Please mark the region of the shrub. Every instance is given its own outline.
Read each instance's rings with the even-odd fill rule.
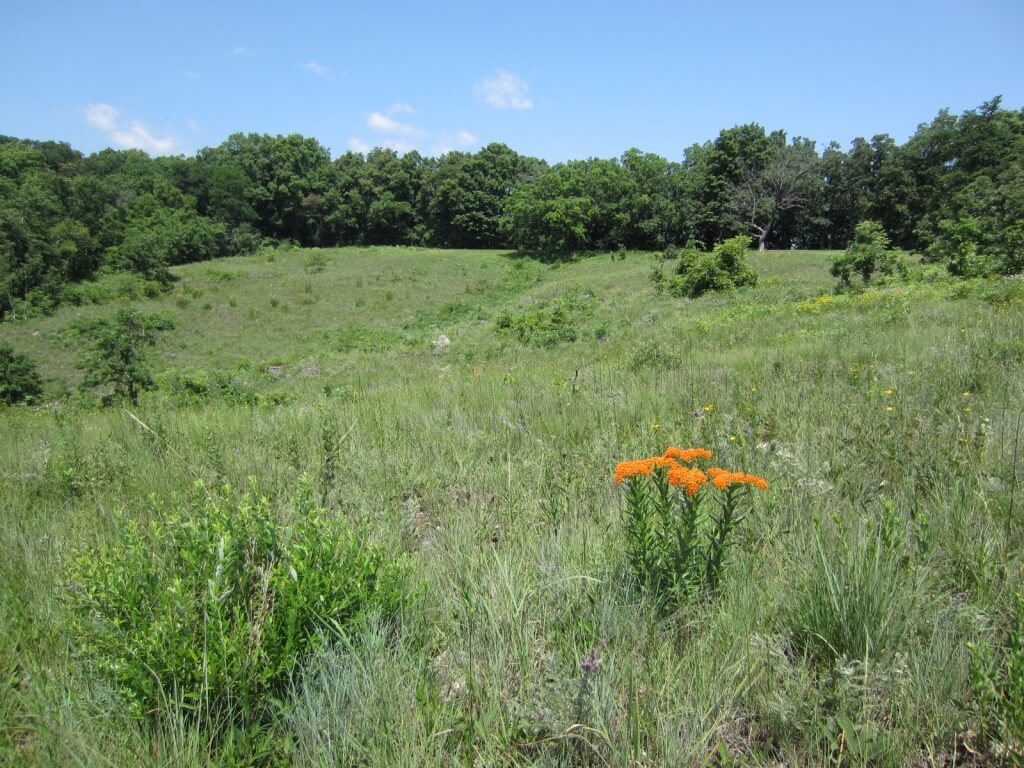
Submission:
[[[979,245],[983,240],[981,225],[976,219],[968,217],[956,221],[945,219],[938,222],[938,238],[925,250],[929,260],[945,263],[950,274],[960,277],[983,277],[999,274],[1001,266],[999,260],[983,249],[979,249]]]
[[[138,274],[126,272],[103,274],[95,280],[65,285],[63,289],[62,300],[77,306],[91,304],[101,304],[117,300],[131,301],[158,297],[167,287],[156,281],[147,280]]]
[[[615,475],[616,483],[626,483],[625,527],[626,531],[626,556],[631,570],[641,588],[663,607],[674,606],[697,589],[713,592],[719,585],[733,531],[741,519],[742,508],[751,488],[765,489],[768,483],[756,476],[712,467],[705,471],[693,465],[696,461],[710,459],[713,455],[707,450],[669,448],[663,456],[618,463]]]
[[[579,321],[593,311],[594,295],[588,292],[568,294],[553,301],[542,301],[528,311],[517,314],[505,312],[496,319],[496,326],[500,332],[512,334],[523,344],[541,347],[553,346],[560,343],[576,341],[579,334]]]
[[[830,272],[845,286],[850,285],[853,273],[860,274],[863,283],[868,284],[875,273],[888,276],[894,274],[905,275],[906,268],[898,251],[889,249],[889,240],[880,223],[873,221],[863,221],[856,226],[853,241],[846,251],[834,257]]]
[[[82,384],[87,387],[113,386],[113,397],[127,397],[133,404],[137,404],[140,392],[152,388],[153,380],[146,364],[146,348],[155,346],[157,332],[168,330],[174,327],[173,321],[158,314],[147,315],[129,307],[122,307],[113,316],[78,324],[77,331],[87,337],[86,346],[75,365],[86,372]]]
[[[397,616],[405,603],[406,562],[369,544],[364,535],[314,505],[312,482],[304,476],[287,524],[256,491],[238,497],[229,487],[208,493],[200,483],[192,505],[153,517],[147,524],[127,517],[106,546],[80,551],[70,565],[70,634],[81,657],[110,680],[139,716],[163,713],[169,702],[181,702],[189,715],[212,723],[243,725],[264,720],[274,698],[284,694],[296,665],[334,634],[345,635],[371,618],[388,620]]]
[[[322,273],[326,267],[328,261],[326,253],[318,249],[314,249],[307,254],[304,265],[304,269],[307,274]]]
[[[681,359],[676,351],[671,347],[652,340],[648,340],[633,349],[630,356],[629,365],[633,370],[648,369],[654,370],[675,368],[681,366]]]
[[[709,252],[703,252],[693,248],[679,249],[677,253],[679,263],[669,287],[670,293],[675,296],[695,298],[707,292],[726,291],[739,287],[757,285],[757,275],[745,260],[751,238],[744,236],[738,236],[718,244]]]
[[[986,741],[997,748],[992,750],[1010,758],[1013,764],[1024,758],[1024,596],[1017,594],[1015,600],[1015,609],[1005,645],[997,649],[988,644],[968,644],[971,656],[970,669],[971,688],[974,695],[973,707],[980,733]]]
[[[42,385],[40,377],[33,362],[28,358],[4,344],[0,344],[0,404],[9,405],[24,401],[32,403],[42,395]]]

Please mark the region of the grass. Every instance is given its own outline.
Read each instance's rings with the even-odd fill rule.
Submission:
[[[648,253],[547,265],[501,253],[377,248],[327,252],[322,272],[307,271],[308,251],[181,266],[173,292],[137,305],[173,316],[177,328],[161,338],[152,362],[161,385],[131,414],[66,395],[78,376],[64,330],[77,319],[109,313],[113,306],[91,305],[0,326],[0,338],[39,362],[53,406],[0,412],[0,765],[193,765],[261,763],[307,765],[952,765],[967,722],[969,643],[998,635],[1021,580],[1021,522],[1010,517],[1016,420],[1024,394],[1024,303],[1016,281],[894,283],[849,296],[833,296],[827,253],[752,253],[758,287],[682,301],[654,291]],[[77,663],[65,634],[68,558],[84,544],[114,540],[120,512],[152,520],[185,505],[196,480],[258,488],[277,506],[291,499],[304,473],[329,513],[371,528],[377,544],[408,555],[421,595],[396,629],[373,625],[332,644],[298,672],[270,727],[214,740],[172,706],[157,720],[139,724],[101,678]],[[622,495],[610,480],[615,461],[663,451],[669,445],[708,447],[722,464],[756,472],[770,482],[742,527],[717,600],[692,602],[664,619],[632,589],[623,567]],[[574,340],[535,345],[497,327],[500,317],[531,318],[541,308],[585,294],[587,311],[571,314]]]

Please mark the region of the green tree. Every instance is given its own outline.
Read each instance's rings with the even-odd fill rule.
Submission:
[[[889,249],[889,239],[880,223],[871,220],[861,222],[856,226],[853,241],[845,252],[835,257],[830,271],[832,275],[838,278],[843,285],[849,285],[853,274],[859,274],[866,285],[874,274],[890,275],[904,272],[905,268],[899,252]]]
[[[23,401],[32,402],[38,399],[42,393],[42,387],[41,380],[35,366],[29,358],[15,351],[8,345],[0,344],[0,404],[9,405]]]
[[[729,208],[743,226],[756,237],[759,251],[765,250],[767,241],[784,214],[788,211],[802,207],[814,193],[819,181],[819,160],[812,141],[795,138],[791,144],[778,143],[777,134],[773,134],[767,150],[763,153],[736,159],[738,174],[730,184]]]
[[[85,372],[83,384],[88,387],[113,386],[113,397],[127,399],[135,405],[142,391],[152,388],[153,380],[148,367],[147,351],[156,344],[157,332],[173,329],[173,321],[159,315],[147,315],[129,307],[122,307],[113,316],[81,324],[78,331],[86,337],[86,346],[76,365]]]
[[[506,226],[514,247],[551,255],[564,255],[577,252],[614,248],[624,244],[630,223],[629,215],[624,206],[628,197],[629,179],[621,165],[615,160],[592,159],[585,161],[573,161],[553,166],[532,182],[519,185],[506,204]]]

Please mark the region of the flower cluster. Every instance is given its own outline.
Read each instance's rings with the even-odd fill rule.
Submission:
[[[615,483],[620,484],[627,479],[640,476],[649,476],[655,468],[666,468],[669,485],[683,487],[688,496],[693,497],[705,485],[710,482],[718,489],[723,490],[733,485],[748,484],[762,490],[767,488],[767,483],[762,477],[742,472],[732,472],[716,467],[709,468],[706,472],[697,467],[687,465],[702,459],[711,459],[713,455],[709,450],[699,448],[683,449],[671,446],[663,455],[644,459],[619,462],[615,470]]]
[[[646,459],[620,462],[616,467],[615,476],[616,483],[620,484],[626,479],[633,477],[650,475],[655,467],[662,467],[670,470],[681,466],[674,460],[659,456]]]
[[[763,478],[752,474],[741,472],[733,472],[717,467],[712,467],[707,470],[707,474],[715,487],[721,490],[724,490],[732,485],[749,484],[761,490],[766,489],[768,484]]]
[[[703,471],[698,468],[684,467],[679,467],[668,470],[668,481],[670,485],[682,485],[688,496],[693,497],[708,481],[708,477]]]
[[[669,459],[675,459],[680,462],[688,464],[692,463],[699,459],[710,459],[714,456],[711,451],[700,448],[682,449],[675,447],[669,447],[664,454],[664,458]]]

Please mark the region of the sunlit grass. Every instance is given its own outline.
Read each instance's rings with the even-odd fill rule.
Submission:
[[[135,414],[70,405],[59,385],[77,374],[59,333],[78,317],[104,314],[113,307],[65,308],[52,317],[0,326],[0,337],[38,360],[57,408],[4,410],[0,419],[0,764],[201,764],[239,758],[247,746],[221,747],[173,715],[147,729],[134,722],[103,681],[71,662],[63,625],[68,554],[88,541],[110,540],[118,509],[141,517],[184,505],[196,479],[247,488],[252,477],[274,505],[290,499],[305,472],[330,513],[370,526],[377,542],[410,555],[422,592],[395,640],[375,626],[317,656],[297,678],[274,726],[247,748],[266,761],[301,764],[689,765],[727,753],[739,764],[822,764],[839,755],[847,720],[880,750],[877,765],[939,764],[950,755],[964,718],[956,703],[968,696],[966,642],[995,632],[1020,577],[1020,523],[1008,518],[1017,409],[1024,400],[1024,304],[987,300],[984,285],[922,284],[884,286],[861,295],[833,297],[826,253],[751,254],[761,280],[756,288],[687,302],[656,293],[649,278],[653,257],[637,253],[550,266],[495,252],[349,249],[329,252],[323,272],[307,274],[302,251],[180,267],[174,292],[140,305],[176,319],[152,360],[164,387],[145,396]],[[740,529],[717,601],[693,600],[665,619],[635,591],[624,565],[620,491],[611,480],[616,460],[662,453],[668,445],[707,446],[723,466],[740,467],[769,480]],[[495,318],[582,291],[593,296],[593,310],[576,319],[576,341],[546,348],[526,345],[495,327]],[[834,613],[835,595],[811,590],[814,573],[849,569],[847,593],[887,629],[884,652],[859,653],[864,627]],[[189,369],[224,375],[254,399],[182,391],[171,373]],[[885,547],[883,568],[860,570],[852,558],[869,538]],[[878,605],[867,599],[873,584],[916,597]],[[818,636],[837,653],[809,653],[803,631]],[[442,333],[452,341],[443,351],[431,343]]]

